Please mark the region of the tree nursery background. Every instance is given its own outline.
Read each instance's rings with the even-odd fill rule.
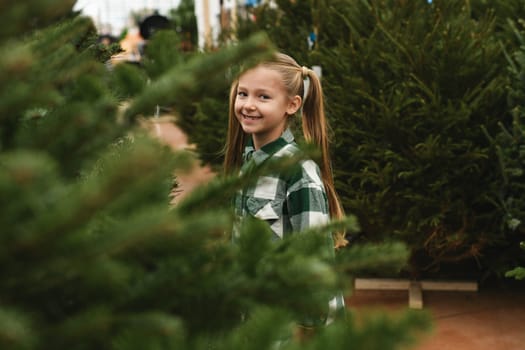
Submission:
[[[229,238],[233,220],[231,210],[225,205],[235,191],[250,183],[259,173],[236,177],[218,177],[172,206],[170,195],[178,185],[173,170],[183,170],[195,160],[194,152],[174,151],[152,136],[147,129],[160,105],[177,115],[181,122],[193,120],[195,138],[215,124],[214,116],[223,115],[221,94],[235,64],[268,56],[275,44],[261,32],[211,52],[184,52],[180,49],[181,39],[174,30],[158,32],[147,45],[145,57],[141,65],[122,63],[113,66],[108,60],[120,48],[97,43],[97,34],[91,20],[72,11],[74,0],[30,0],[0,4],[0,144],[0,263],[0,348],[5,349],[365,349],[394,349],[412,344],[421,331],[429,328],[429,319],[424,312],[405,312],[394,317],[378,314],[357,318],[351,312],[306,337],[294,325],[306,316],[324,315],[327,297],[339,290],[349,294],[351,277],[366,270],[396,272],[406,263],[409,253],[405,244],[388,241],[381,244],[358,242],[332,256],[323,249],[327,234],[343,227],[351,236],[359,231],[356,217],[349,215],[347,219],[273,244],[267,227],[254,220],[241,227],[240,244],[232,244]],[[286,159],[283,163],[255,170],[261,173],[286,167],[299,159]],[[208,134],[210,143],[218,141],[225,124]],[[206,150],[207,143],[199,143],[200,150]]]
[[[265,5],[248,9],[249,16],[241,17],[235,31],[223,33],[225,44],[233,37],[242,39],[260,31],[266,32],[277,48],[291,54],[302,64],[321,67],[327,106],[333,137],[333,165],[337,187],[347,212],[357,216],[361,229],[351,240],[381,242],[393,239],[405,242],[410,248],[410,262],[400,274],[414,278],[454,278],[484,281],[503,280],[506,274],[517,276],[525,255],[519,244],[524,239],[523,220],[523,101],[524,57],[523,53],[524,9],[521,1],[509,0],[495,2],[480,0],[429,1],[381,0],[332,0],[302,1],[276,0],[277,7]],[[198,146],[202,161],[220,166],[220,157],[216,150],[221,148],[227,113],[226,84],[215,96],[207,95],[180,118],[179,123]],[[384,271],[379,276],[391,276]]]

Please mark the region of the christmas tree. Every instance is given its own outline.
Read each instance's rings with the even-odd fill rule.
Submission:
[[[508,117],[505,94],[505,64],[501,44],[494,34],[494,17],[489,12],[474,20],[468,1],[372,1],[360,2],[337,11],[343,28],[326,25],[324,35],[319,38],[320,51],[317,56],[324,73],[337,143],[334,162],[347,209],[359,217],[365,236],[369,239],[400,238],[412,247],[411,276],[420,278],[436,276],[447,278],[481,278],[491,264],[490,258],[484,252],[505,238],[496,223],[499,213],[493,202],[498,176],[494,170],[495,157],[482,129],[496,129],[498,122]],[[323,39],[333,44],[336,33],[345,33],[348,39],[325,49]],[[329,7],[321,18],[328,18],[336,14]],[[335,98],[346,102],[332,103]]]
[[[523,239],[525,231],[523,224],[525,217],[525,203],[521,197],[525,189],[524,185],[525,173],[524,167],[525,163],[525,112],[523,100],[525,96],[525,63],[524,46],[525,40],[524,35],[523,21],[508,21],[508,24],[520,45],[513,51],[506,52],[509,65],[509,71],[510,75],[508,93],[509,106],[511,110],[512,118],[508,123],[500,123],[498,133],[485,130],[494,147],[499,160],[497,169],[501,172],[501,179],[497,203],[501,213],[501,230],[506,233],[507,239],[506,245],[510,245],[509,254],[499,259],[502,272],[510,265],[513,269],[504,273],[508,277],[514,277],[521,280],[525,278],[525,268],[519,265],[525,264],[525,258],[522,253],[525,246]]]
[[[358,246],[334,258],[324,249],[326,232],[344,227],[351,233],[358,229],[354,217],[273,245],[267,227],[256,220],[241,227],[240,244],[232,244],[227,236],[232,226],[231,210],[224,204],[234,191],[253,181],[254,176],[219,178],[198,190],[173,207],[168,204],[175,169],[184,169],[194,158],[186,152],[173,152],[143,129],[137,120],[151,117],[159,104],[174,109],[198,97],[213,81],[239,60],[263,58],[272,50],[265,36],[256,36],[219,52],[178,59],[175,52],[152,46],[145,68],[123,62],[116,66],[104,63],[113,51],[96,43],[96,32],[92,21],[71,12],[74,1],[32,1],[2,6],[3,25],[0,34],[0,201],[1,205],[0,348],[9,349],[268,349],[278,346],[283,349],[393,349],[413,342],[416,331],[429,325],[423,313],[407,313],[393,319],[382,315],[356,320],[350,315],[316,331],[308,340],[293,337],[296,321],[306,314],[324,313],[326,296],[346,287],[344,278],[364,268],[402,266],[408,253],[403,245]],[[168,46],[173,36],[165,35],[163,39]],[[174,59],[170,68],[165,55]],[[286,162],[270,167],[286,168]]]

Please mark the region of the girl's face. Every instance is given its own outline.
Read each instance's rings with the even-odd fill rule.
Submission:
[[[290,98],[288,95],[280,75],[277,71],[265,67],[259,66],[244,72],[239,78],[237,92],[234,106],[235,116],[241,125],[244,132],[252,135],[255,148],[257,149],[279,138],[286,127],[288,115],[293,115],[301,105],[301,97],[297,96]]]

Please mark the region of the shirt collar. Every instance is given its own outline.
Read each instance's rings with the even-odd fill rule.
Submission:
[[[288,144],[292,143],[294,141],[294,137],[290,129],[286,128],[285,130],[279,138],[265,145],[258,150],[255,150],[252,138],[250,137],[244,151],[243,158],[245,162],[251,159],[258,165],[281,149]]]

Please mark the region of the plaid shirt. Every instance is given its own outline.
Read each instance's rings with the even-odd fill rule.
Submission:
[[[235,209],[238,216],[243,217],[249,214],[267,222],[270,226],[275,235],[275,239],[280,239],[293,232],[298,232],[313,226],[326,224],[330,219],[327,197],[317,164],[311,160],[305,160],[300,163],[300,170],[289,176],[269,175],[261,177],[254,187],[246,189],[235,197]],[[243,156],[244,162],[241,173],[249,166],[259,165],[269,158],[276,158],[293,155],[299,150],[289,129],[286,129],[280,138],[268,144],[257,150],[250,144],[246,146]]]
[[[312,160],[305,160],[299,163],[299,171],[294,171],[292,175],[279,176],[279,174],[263,176],[259,178],[255,186],[239,192],[235,198],[235,212],[238,217],[243,217],[251,215],[267,222],[274,233],[274,239],[281,239],[294,232],[298,232],[311,227],[325,224],[329,222],[330,218],[327,196],[321,177],[318,165]],[[286,129],[280,138],[256,150],[251,143],[246,146],[243,156],[244,163],[241,169],[241,173],[251,166],[259,165],[269,158],[276,158],[290,156],[300,151],[290,130]],[[330,301],[330,314],[345,307],[342,295],[338,295]]]

